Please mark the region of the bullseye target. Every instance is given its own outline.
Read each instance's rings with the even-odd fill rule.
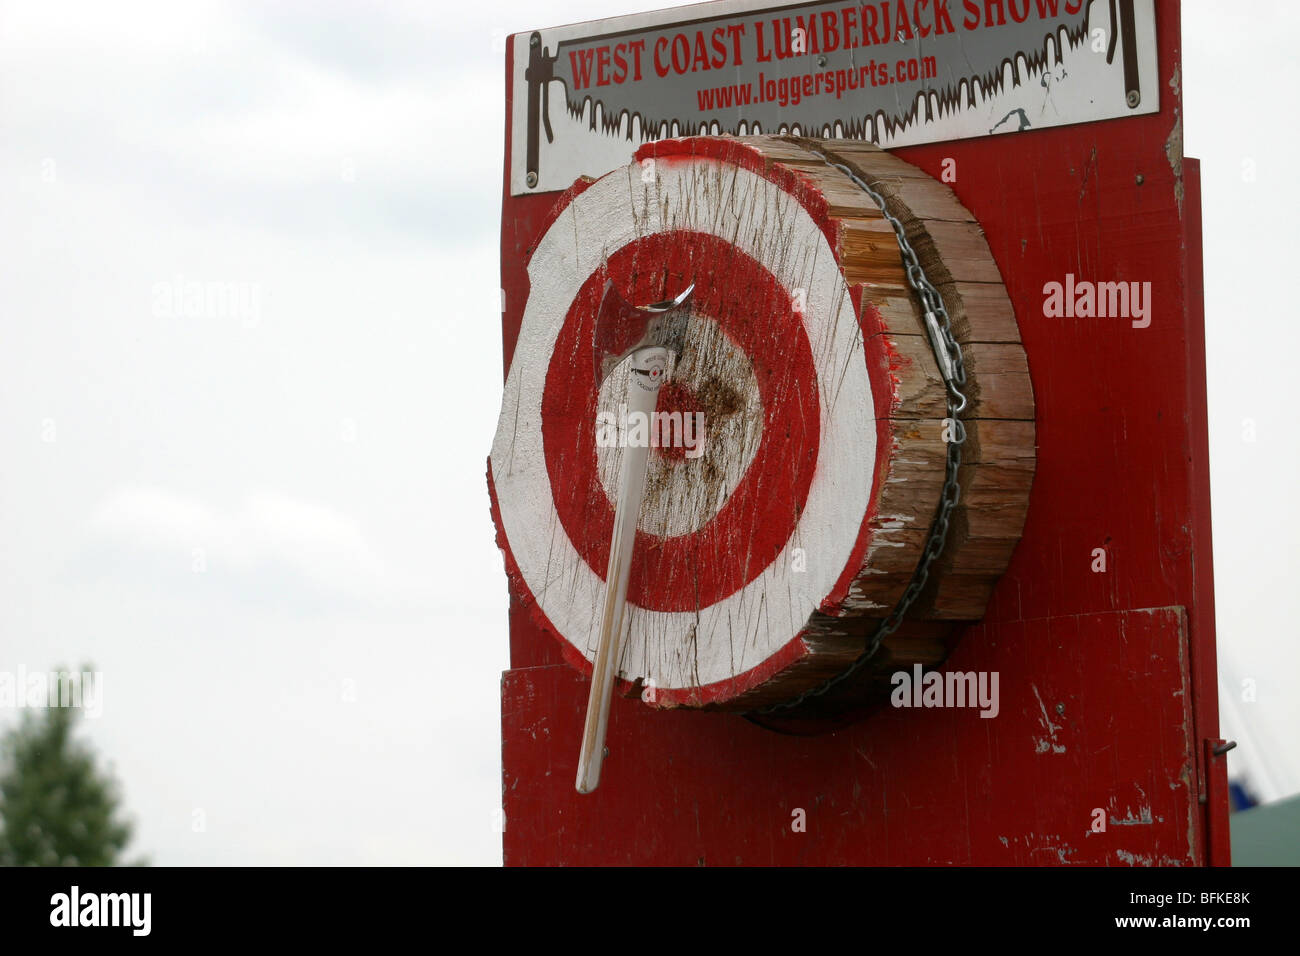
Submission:
[[[756,141],[701,138],[648,144],[631,165],[570,189],[556,206],[528,261],[529,286],[488,467],[493,510],[513,587],[577,667],[589,669],[599,627],[622,451],[637,441],[652,446],[630,568],[619,678],[654,690],[643,697],[658,706],[733,706],[779,687],[780,695],[853,657],[862,633],[828,633],[824,620],[885,613],[905,574],[937,498],[937,485],[917,480],[905,507],[892,514],[886,488],[901,454],[942,469],[943,447],[934,433],[901,441],[894,417],[910,403],[938,426],[934,398],[903,394],[913,376],[936,377],[923,351],[899,349],[889,315],[916,322],[911,301],[885,268],[876,304],[846,241],[845,196],[866,226],[883,221],[869,198],[844,180],[819,183],[766,154]],[[655,414],[647,421],[627,412],[628,361],[601,382],[592,359],[594,323],[608,281],[631,304],[663,301],[694,285],[684,346],[665,365]],[[889,236],[877,228],[871,256],[897,254]]]

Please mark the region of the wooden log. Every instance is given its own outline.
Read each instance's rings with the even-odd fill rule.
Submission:
[[[626,383],[616,373],[597,395],[583,346],[594,286],[609,278],[629,301],[665,299],[694,282],[697,308],[659,410],[708,420],[708,441],[697,458],[665,449],[652,456],[629,592],[629,628],[619,669],[621,690],[654,705],[749,711],[793,699],[849,667],[902,596],[914,574],[945,484],[947,395],[893,228],[870,195],[837,167],[842,164],[883,196],[947,307],[968,376],[960,502],[952,515],[949,539],[909,617],[856,680],[804,709],[844,711],[881,692],[887,670],[942,662],[957,622],[979,619],[1022,529],[1035,465],[1033,394],[1015,317],[978,223],[943,183],[870,144],[764,136],[691,138],[646,144],[630,166],[566,192],[533,251],[530,292],[489,467],[495,516],[513,587],[577,667],[588,670],[618,447],[592,453],[594,425]]]

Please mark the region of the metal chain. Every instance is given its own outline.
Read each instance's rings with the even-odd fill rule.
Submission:
[[[964,423],[956,417],[968,404],[961,388],[967,382],[961,350],[952,332],[950,318],[939,292],[926,275],[906,235],[903,223],[889,211],[885,198],[846,165],[836,162],[819,150],[800,141],[801,147],[819,156],[827,165],[843,173],[875,202],[895,231],[910,285],[921,301],[928,338],[947,392],[947,418],[944,429],[953,428],[952,436],[945,434],[946,452],[945,480],[940,501],[920,558],[907,588],[889,615],[880,622],[863,653],[843,672],[789,701],[760,708],[751,713],[770,714],[795,709],[810,699],[822,696],[859,672],[876,653],[884,639],[895,631],[928,582],[930,567],[945,546],[951,515],[959,500],[958,472],[961,462],[961,448],[966,436]]]

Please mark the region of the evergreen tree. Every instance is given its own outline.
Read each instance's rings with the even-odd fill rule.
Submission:
[[[63,706],[25,712],[20,725],[6,733],[0,748],[0,865],[68,865],[99,866],[120,864],[121,853],[131,837],[132,827],[118,816],[119,802],[115,781],[97,767],[95,757],[89,746],[75,738],[73,732],[79,709]]]

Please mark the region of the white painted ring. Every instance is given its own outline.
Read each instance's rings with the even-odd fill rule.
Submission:
[[[876,463],[874,406],[860,327],[834,253],[815,220],[793,195],[756,173],[709,157],[655,163],[653,184],[645,184],[640,163],[608,174],[572,199],[540,240],[529,263],[530,292],[509,372],[490,462],[504,536],[524,583],[561,638],[588,660],[592,659],[604,586],[601,576],[582,560],[559,520],[544,456],[541,407],[547,369],[564,319],[579,290],[609,254],[648,234],[689,229],[717,236],[759,261],[789,291],[804,289],[803,323],[816,369],[821,441],[811,486],[794,531],[779,556],[739,591],[696,613],[650,611],[630,605],[619,675],[628,680],[643,679],[666,691],[703,687],[732,679],[758,666],[797,636],[845,572],[866,514]],[[765,231],[779,223],[783,238],[781,261],[766,261]],[[793,570],[794,549],[803,549],[807,571]]]

